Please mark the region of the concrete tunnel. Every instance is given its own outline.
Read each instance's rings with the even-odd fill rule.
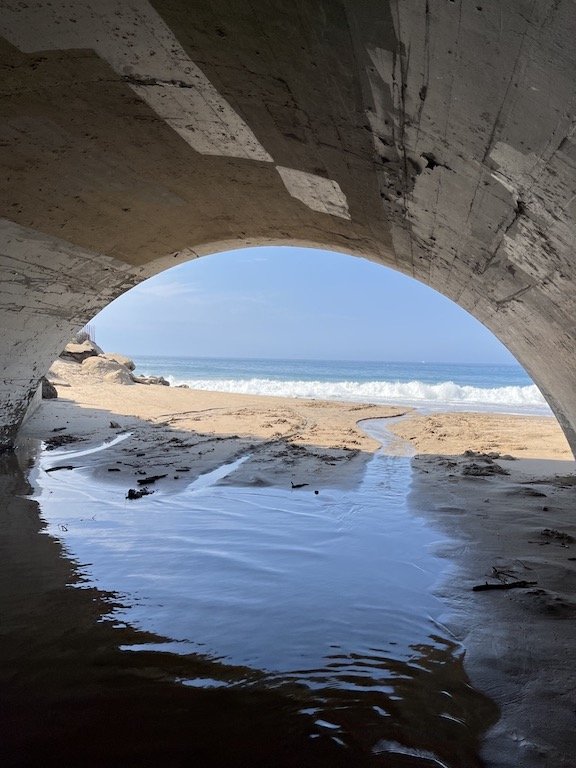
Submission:
[[[10,447],[39,380],[74,331],[125,290],[167,267],[220,250],[260,244],[297,244],[346,252],[400,270],[446,295],[488,326],[529,372],[552,407],[574,451],[576,447],[576,79],[576,6],[573,0],[279,0],[61,0],[0,1],[1,294],[0,446]]]

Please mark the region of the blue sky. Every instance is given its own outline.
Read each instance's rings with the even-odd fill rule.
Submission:
[[[491,333],[454,303],[420,283],[397,272],[359,258],[318,250],[288,247],[260,247],[227,252],[205,257],[166,271],[131,290],[104,309],[93,321],[97,341],[104,349],[134,355],[164,355],[451,362],[510,363],[515,359]]]

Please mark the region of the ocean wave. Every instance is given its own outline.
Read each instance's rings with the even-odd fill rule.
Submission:
[[[452,406],[470,406],[486,408],[532,410],[538,412],[549,411],[546,402],[535,385],[486,388],[457,384],[451,381],[431,384],[416,380],[407,382],[377,381],[333,381],[276,380],[263,378],[239,379],[179,379],[168,377],[173,385],[185,384],[194,389],[246,394],[377,403],[392,403]]]

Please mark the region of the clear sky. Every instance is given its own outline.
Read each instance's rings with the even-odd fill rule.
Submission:
[[[174,267],[132,289],[103,310],[94,320],[96,340],[105,350],[134,355],[155,355],[409,361],[503,363],[515,362],[512,356],[489,331],[454,303],[420,283],[397,272],[359,258],[318,250],[288,247],[261,247],[216,254]]]

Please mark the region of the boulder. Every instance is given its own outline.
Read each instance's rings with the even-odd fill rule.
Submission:
[[[80,343],[69,342],[60,355],[61,358],[81,363],[87,358],[103,354],[103,352],[101,348],[89,339],[87,339]]]
[[[41,381],[41,385],[42,399],[54,399],[58,397],[58,394],[56,388],[46,377],[42,377]]]
[[[132,359],[119,353],[104,353],[100,355],[100,356],[108,360],[112,360],[117,362],[124,366],[130,371],[135,371],[135,364]]]
[[[167,381],[164,377],[160,376],[137,376],[132,373],[132,378],[133,382],[141,384],[152,385],[157,385],[170,386],[170,382]]]
[[[129,385],[133,384],[132,376],[129,370],[123,365],[114,360],[109,360],[99,356],[92,356],[85,359],[82,363],[82,369],[83,373],[87,373],[95,380],[105,381],[118,384]]]
[[[104,377],[106,381],[113,383],[124,385],[131,385],[134,383],[131,376],[129,371],[122,366],[122,367],[114,371],[109,372]]]
[[[75,334],[74,338],[74,342],[78,344],[79,344],[87,340],[90,340],[90,336],[88,332],[85,330],[80,330]]]

